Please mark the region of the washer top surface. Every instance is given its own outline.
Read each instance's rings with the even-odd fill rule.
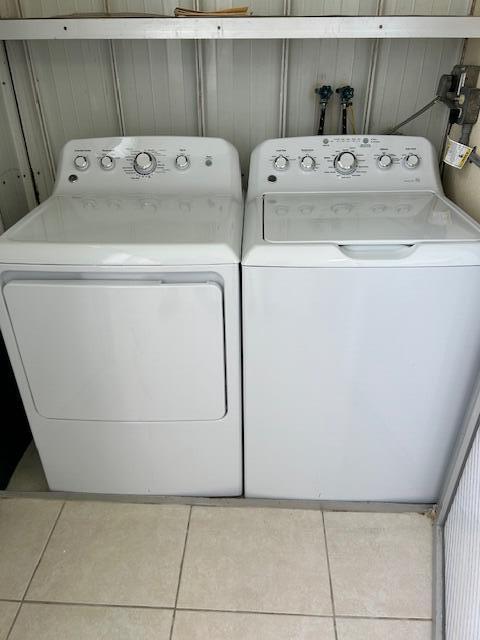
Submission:
[[[434,242],[455,241],[460,242],[480,240],[480,227],[471,219],[452,207],[446,200],[430,192],[380,192],[340,193],[335,192],[315,194],[270,194],[263,198],[263,225],[265,241],[281,243],[313,243],[324,242],[340,244],[413,244],[421,242]]]
[[[276,139],[263,142],[254,150],[251,161],[243,241],[242,264],[246,266],[323,266],[342,267],[480,265],[480,225],[444,196],[438,169],[437,153],[429,141],[421,137],[369,135],[334,135]]]
[[[96,139],[70,142],[63,149],[53,195],[0,237],[0,263],[31,264],[140,265],[224,264],[239,262],[243,217],[240,170],[237,151],[228,143],[219,139],[151,137],[139,138]]]

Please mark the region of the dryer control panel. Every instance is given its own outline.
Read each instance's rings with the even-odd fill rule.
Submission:
[[[334,135],[276,139],[261,143],[254,151],[250,168],[249,197],[254,197],[266,192],[347,191],[381,191],[427,189],[437,190],[440,184],[435,150],[428,140],[418,137],[370,135]]]
[[[62,150],[55,190],[57,194],[154,193],[213,193],[239,196],[240,172],[237,150],[223,139],[193,137],[147,136],[143,137],[99,138],[69,141]]]

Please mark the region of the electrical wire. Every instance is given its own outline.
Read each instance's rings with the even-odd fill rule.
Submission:
[[[469,143],[470,136],[473,128],[473,124],[464,124],[462,127],[461,134],[459,139],[459,143],[464,145],[468,145]]]
[[[436,97],[419,110],[400,123],[396,125],[392,128],[384,132],[386,135],[395,133],[399,129],[412,121],[417,118],[428,110],[441,100],[440,96],[434,96]]]
[[[445,150],[450,136],[453,124],[450,121],[448,124],[446,133],[444,139],[442,151],[441,156],[441,160],[439,161],[439,165],[440,175],[442,179],[443,180],[446,164],[443,160],[445,154]]]

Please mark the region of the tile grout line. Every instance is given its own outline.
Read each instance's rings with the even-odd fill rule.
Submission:
[[[53,525],[48,535],[44,546],[40,554],[40,556],[35,566],[31,576],[24,591],[22,598],[19,602],[19,606],[12,622],[9,629],[5,640],[9,640],[25,600],[26,595],[45,553],[50,541],[59,519],[64,509],[66,503],[63,501],[56,517]]]
[[[24,592],[21,602],[24,602],[27,594],[35,575],[42,560],[44,556],[58,522],[63,512],[66,502],[64,501],[61,506],[58,514],[52,527],[38,561],[36,564],[30,579]]]
[[[184,563],[186,552],[188,538],[193,506],[190,506],[186,529],[185,537],[182,555],[181,559],[180,566],[178,581],[174,606],[170,631],[169,640],[172,640],[173,636],[174,627],[177,607],[179,595]]]
[[[89,602],[79,602],[63,601],[41,600],[34,599],[25,601],[28,604],[41,604],[55,606],[72,606],[102,608],[110,608],[171,611],[175,610],[170,606],[161,606],[130,604],[97,603]],[[175,607],[178,611],[218,613],[247,614],[251,615],[282,616],[304,618],[311,618],[330,619],[334,616],[326,614],[304,613],[271,611],[222,609],[183,607]],[[382,616],[348,615],[346,614],[338,615],[337,613],[336,617],[341,619],[364,620],[395,621],[422,622],[431,622],[433,618],[404,617]],[[0,598],[0,602],[16,604],[23,604],[19,600]]]
[[[17,610],[10,626],[7,635],[5,636],[5,640],[9,640],[11,634],[16,622],[19,615],[22,604],[22,602],[17,602],[18,606]]]
[[[36,604],[52,606],[68,606],[77,607],[125,609],[135,609],[151,611],[173,611],[173,606],[160,606],[131,604],[117,604],[98,602],[99,603],[91,602],[85,602],[63,601],[59,600],[55,601],[50,600],[30,599],[23,602],[25,604]],[[22,601],[8,600],[0,599],[0,602],[6,602],[18,604],[22,604]]]
[[[326,553],[326,559],[328,571],[330,592],[332,609],[333,619],[334,632],[335,640],[338,640],[338,634],[336,620],[335,602],[334,601],[333,584],[331,570],[327,537],[324,512],[322,509],[322,523],[323,527],[324,541]]]

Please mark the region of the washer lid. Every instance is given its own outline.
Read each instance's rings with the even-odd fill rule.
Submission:
[[[52,196],[0,237],[0,262],[23,264],[84,264],[135,265],[218,264],[239,262],[243,219],[243,209],[241,201],[226,195],[166,195],[97,196],[85,194],[76,196]]]
[[[430,192],[382,192],[336,193],[309,193],[273,194],[265,195],[263,201],[263,239],[269,243],[325,243],[343,245],[392,245],[411,245],[419,243],[468,242],[480,240],[480,226],[458,209],[453,207],[448,201]]]

